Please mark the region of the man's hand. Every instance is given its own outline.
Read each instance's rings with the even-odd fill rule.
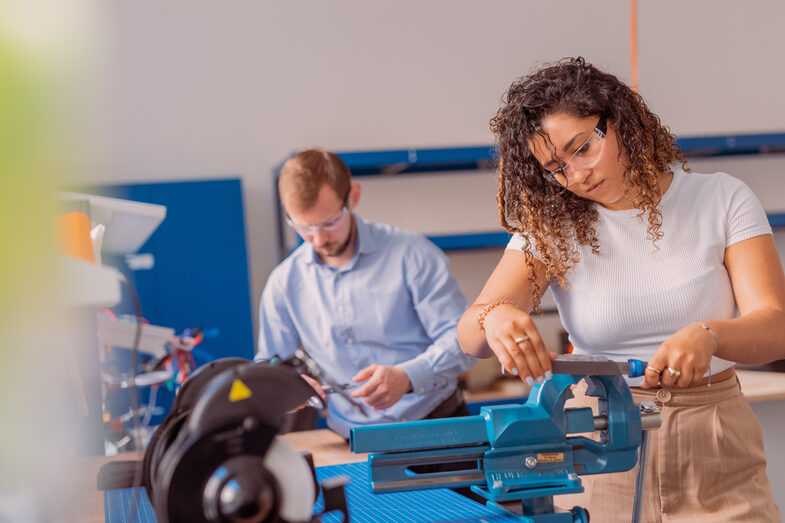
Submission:
[[[404,394],[412,387],[408,376],[405,371],[397,367],[374,364],[359,371],[353,378],[354,382],[368,381],[350,394],[356,398],[362,397],[369,406],[377,410],[389,408],[401,399]]]
[[[300,374],[300,377],[304,379],[315,391],[321,399],[324,405],[328,404],[327,403],[327,398],[322,385],[317,381],[311,377],[304,374]],[[307,403],[298,407],[298,409],[307,406]]]

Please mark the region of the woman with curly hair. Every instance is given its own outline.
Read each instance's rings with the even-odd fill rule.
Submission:
[[[654,400],[662,409],[663,425],[652,432],[642,515],[644,521],[667,521],[710,514],[713,521],[781,521],[765,472],[766,465],[760,426],[740,391],[733,364],[761,364],[785,357],[785,278],[765,212],[747,185],[725,173],[691,174],[673,136],[638,94],[613,76],[576,57],[551,64],[515,81],[490,126],[498,139],[499,211],[501,224],[513,235],[505,252],[474,304],[464,313],[459,324],[459,341],[465,353],[479,357],[497,356],[504,369],[531,384],[549,377],[554,354],[547,350],[529,313],[535,310],[549,285],[576,354],[598,355],[622,362],[631,357],[649,362],[643,378],[628,379],[635,401]],[[594,521],[629,521],[633,498],[634,470],[625,473],[584,476],[585,494],[575,502],[588,507]],[[591,404],[580,388],[575,387],[575,403]]]

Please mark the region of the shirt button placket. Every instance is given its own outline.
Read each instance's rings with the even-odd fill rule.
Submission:
[[[341,294],[338,290],[338,286],[342,278],[342,273],[340,272],[335,273],[333,282],[335,306],[336,317],[342,324],[344,321],[344,307],[342,304]]]
[[[337,290],[338,286],[342,279],[342,272],[338,272],[334,274],[333,283],[333,288],[335,293],[337,293]]]

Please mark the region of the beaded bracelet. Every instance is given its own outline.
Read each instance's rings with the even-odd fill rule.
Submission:
[[[701,327],[713,336],[715,343],[716,349],[715,354],[719,352],[719,339],[716,333],[712,330],[708,324],[702,322]],[[709,366],[709,371],[708,382],[707,387],[711,387],[711,366]]]
[[[486,317],[488,313],[496,307],[505,304],[509,304],[514,306],[514,302],[508,298],[499,298],[490,302],[483,307],[479,313],[477,317],[477,321],[481,331],[484,333],[485,331],[484,322]]]

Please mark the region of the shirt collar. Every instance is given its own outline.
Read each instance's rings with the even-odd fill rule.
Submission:
[[[376,242],[371,229],[369,223],[358,216],[355,215],[357,226],[357,252],[363,254],[368,254],[374,252],[376,249]]]

